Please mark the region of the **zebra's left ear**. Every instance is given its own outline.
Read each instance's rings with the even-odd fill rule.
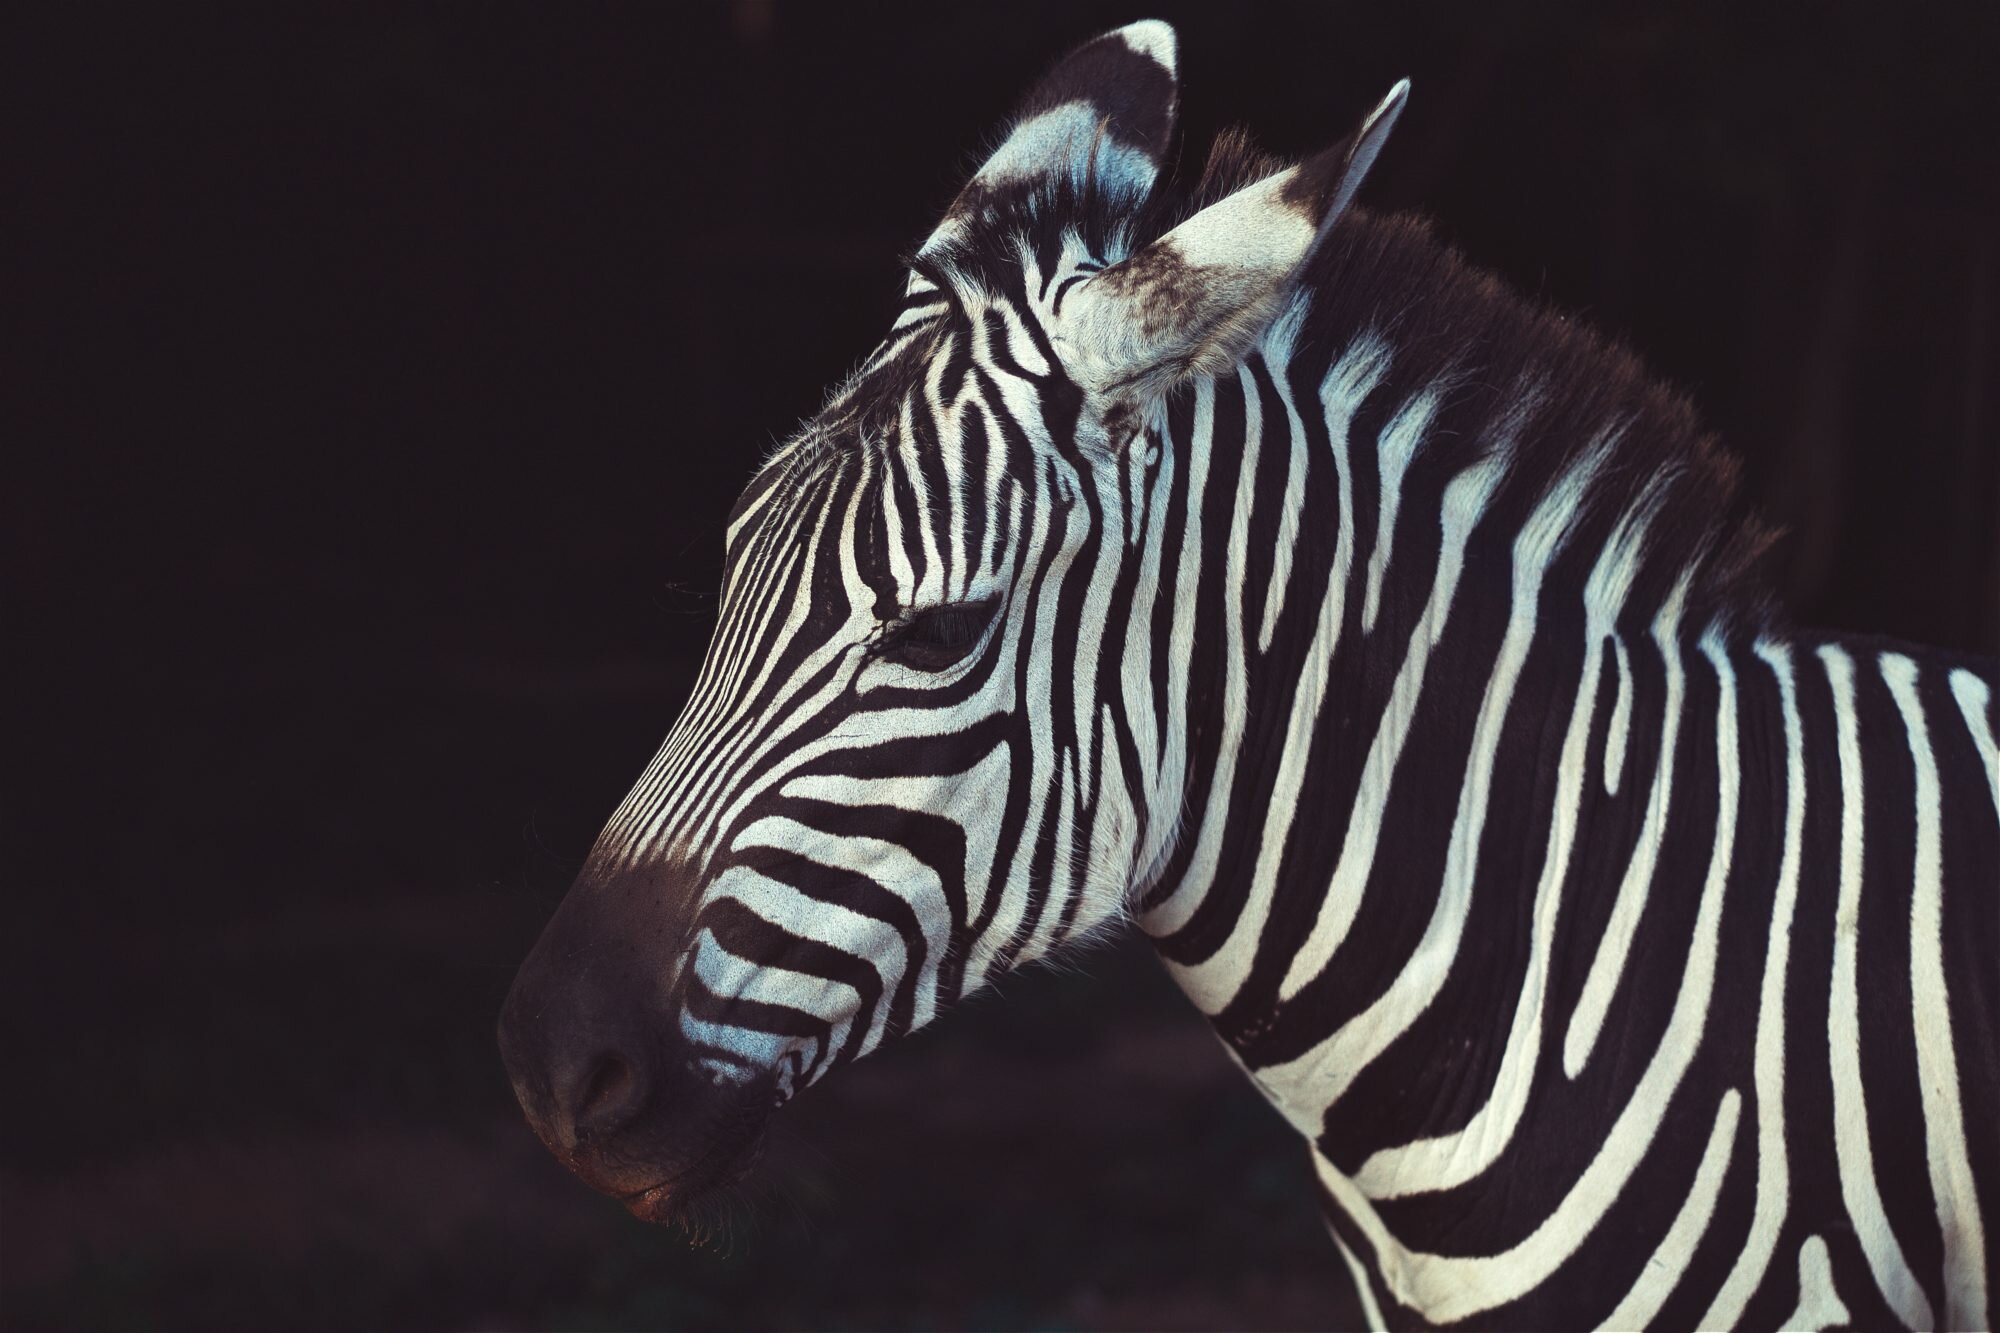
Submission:
[[[1068,182],[1080,190],[1093,190],[1122,206],[1137,208],[1150,194],[1175,127],[1178,105],[1175,31],[1167,22],[1145,20],[1108,32],[1071,51],[1034,86],[1017,107],[1006,138],[969,181],[918,253],[931,252],[951,242],[967,221],[1003,197],[1056,182]]]
[[[1298,165],[1250,185],[1208,207],[1151,244],[1070,290],[1056,307],[1049,334],[1071,378],[1104,407],[1143,402],[1189,377],[1223,373],[1249,351],[1280,312],[1302,267],[1350,203],[1403,109],[1410,85],[1399,81],[1350,137]]]

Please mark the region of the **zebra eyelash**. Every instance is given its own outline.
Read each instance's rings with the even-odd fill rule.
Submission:
[[[897,620],[885,623],[868,646],[869,657],[886,659],[919,671],[940,672],[962,663],[987,641],[1000,604],[997,596],[905,610]]]

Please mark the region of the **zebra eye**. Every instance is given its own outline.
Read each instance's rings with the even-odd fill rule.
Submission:
[[[983,639],[998,606],[997,599],[988,598],[980,601],[949,604],[911,611],[887,632],[877,651],[905,665],[923,671],[941,671],[962,661]]]

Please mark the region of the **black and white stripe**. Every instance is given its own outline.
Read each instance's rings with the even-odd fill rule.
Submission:
[[[1173,34],[1142,23],[1087,45],[1029,98],[1013,133],[923,248],[893,332],[802,434],[765,464],[731,517],[721,622],[687,713],[603,834],[578,893],[670,875],[689,894],[662,946],[680,1037],[717,1084],[769,1076],[775,1104],[1011,967],[1131,916],[1155,939],[1175,977],[1311,1148],[1340,1251],[1377,1323],[1979,1327],[1992,1319],[1996,1239],[1983,1218],[2000,1181],[2000,794],[1993,663],[1794,630],[1765,607],[1747,572],[1764,539],[1687,409],[1615,349],[1499,289],[1413,225],[1346,208],[1401,104],[1401,89],[1340,148],[1282,172],[1228,140],[1180,225],[1154,185],[1174,117]]]

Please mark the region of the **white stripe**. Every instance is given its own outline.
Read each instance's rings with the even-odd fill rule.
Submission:
[[[1837,1168],[1844,1203],[1873,1276],[1887,1304],[1905,1326],[1919,1330],[1934,1327],[1929,1301],[1912,1273],[1888,1221],[1876,1183],[1861,1070],[1857,964],[1860,896],[1863,884],[1864,789],[1852,660],[1838,646],[1824,645],[1817,649],[1831,686],[1842,792],[1840,863],[1829,1012],[1829,1051]]]
[[[1704,1328],[1734,1327],[1767,1271],[1786,1215],[1789,1192],[1789,1165],[1784,1122],[1785,992],[1791,934],[1800,877],[1805,806],[1805,764],[1803,734],[1790,651],[1783,645],[1761,640],[1754,651],[1773,671],[1780,689],[1786,750],[1786,792],[1783,848],[1769,932],[1754,1044],[1753,1071],[1757,1125],[1757,1184],[1751,1230],[1729,1273],[1697,1325]]]
[[[1622,639],[1614,633],[1612,637],[1617,671],[1617,693],[1607,732],[1603,779],[1604,791],[1614,797],[1618,792],[1626,756],[1633,691],[1633,685],[1628,651]]]
[[[1124,566],[1126,541],[1121,478],[1115,470],[1103,469],[1083,477],[1080,482],[1095,489],[1101,514],[1098,531],[1088,547],[1091,564],[1086,580],[1083,571],[1071,571],[1070,580],[1082,579],[1085,591],[1081,613],[1085,624],[1110,625],[1133,608],[1115,603],[1119,576]],[[1095,749],[1089,742],[1100,700],[1098,682],[1098,655],[1080,657],[1075,663],[1072,722],[1080,747],[1079,791],[1087,795],[1100,784]],[[1143,627],[1132,637],[1149,637]]]
[[[790,884],[766,876],[744,865],[731,865],[712,881],[705,901],[734,900],[765,921],[795,937],[823,944],[868,962],[881,974],[886,990],[900,982],[905,960],[901,936],[893,925],[838,904],[809,896]]]
[[[1363,633],[1372,632],[1377,616],[1383,579],[1392,553],[1404,474],[1422,444],[1439,399],[1435,390],[1426,390],[1404,405],[1387,426],[1378,443],[1379,522],[1367,569],[1363,608]]]
[[[1185,682],[1188,658],[1177,654],[1180,615],[1191,599],[1182,598],[1177,607],[1166,662],[1154,663],[1156,603],[1162,591],[1161,569],[1165,559],[1165,518],[1175,473],[1175,453],[1156,442],[1166,433],[1163,420],[1148,426],[1146,453],[1158,461],[1146,507],[1148,517],[1141,550],[1137,597],[1131,611],[1126,655],[1121,665],[1120,684],[1124,708],[1140,764],[1142,808],[1148,813],[1132,891],[1134,903],[1156,883],[1180,835],[1180,783],[1186,771]],[[1154,692],[1156,670],[1167,673],[1166,716],[1162,716]]]
[[[777,485],[766,485],[759,489],[751,503],[735,516],[726,528],[724,536],[725,556],[729,553],[740,533],[759,519],[780,489]],[[782,460],[802,446],[797,442],[772,457],[760,470],[760,475],[773,468],[785,466]]]
[[[1982,761],[1986,781],[1996,809],[1996,814],[2000,814],[2000,746],[1985,717],[1990,704],[1990,690],[1987,682],[1963,668],[1951,671],[1949,678],[1950,690],[1962,714],[1969,734]]]
[[[1116,751],[1116,712],[1109,701],[1101,703],[1091,744],[1100,752],[1097,767],[1099,778],[1089,844],[1078,889],[1081,901],[1065,940],[1079,938],[1114,920],[1122,924],[1128,910],[1138,857],[1138,835],[1142,822]]]
[[[1665,667],[1665,693],[1658,761],[1640,834],[1616,894],[1612,908],[1565,1035],[1563,1061],[1565,1076],[1574,1080],[1584,1069],[1601,1031],[1649,895],[1667,825],[1672,798],[1675,763],[1685,695],[1685,674],[1678,635],[1690,579],[1684,575],[1660,610],[1651,633]]]
[[[1911,998],[1930,1182],[1943,1239],[1947,1325],[1955,1329],[1986,1328],[1985,1242],[1976,1187],[1969,1160],[1952,1035],[1953,1024],[1942,950],[1943,871],[1940,785],[1936,757],[1929,742],[1923,706],[1917,695],[1917,665],[1907,656],[1887,652],[1880,658],[1880,670],[1905,724],[1909,751],[1915,767],[1915,841],[1914,892],[1911,913]]]
[[[1800,1294],[1798,1305],[1780,1324],[1780,1328],[1788,1330],[1820,1330],[1852,1323],[1852,1315],[1839,1298],[1825,1242],[1816,1234],[1807,1238],[1800,1248],[1798,1265]]]
[[[1273,538],[1273,565],[1267,586],[1258,641],[1259,653],[1270,651],[1278,616],[1286,602],[1309,462],[1309,447],[1302,421],[1289,384],[1287,369],[1293,353],[1293,343],[1309,304],[1302,292],[1273,324],[1262,345],[1262,355],[1284,409],[1287,475]]]
[[[982,346],[982,360],[997,378],[1016,378],[1021,374],[1036,377],[1046,377],[1056,372],[1034,339],[1014,302],[1000,299],[987,308],[999,315],[1008,354],[1019,370],[1005,370],[991,364],[991,350]],[[987,341],[984,335],[984,320],[974,322],[975,335],[982,345]]]
[[[1329,1222],[1328,1230],[1333,1239],[1354,1283],[1362,1309],[1366,1328],[1377,1333],[1384,1333],[1387,1327],[1374,1292],[1369,1275],[1336,1229]]]
[[[769,1069],[776,1066],[790,1050],[815,1053],[803,1055],[806,1063],[816,1063],[818,1042],[815,1038],[802,1039],[746,1027],[700,1019],[684,1007],[679,1014],[679,1026],[683,1036],[691,1042],[713,1046],[729,1052],[751,1069]],[[786,1083],[781,1083],[781,1087],[790,1090]]]
[[[1222,578],[1225,676],[1223,694],[1226,765],[1218,763],[1198,835],[1195,857],[1180,887],[1147,918],[1144,926],[1155,934],[1167,934],[1184,925],[1207,896],[1217,872],[1249,700],[1244,631],[1249,524],[1254,500],[1261,431],[1261,406],[1250,371],[1239,366],[1236,384],[1244,399],[1245,450],[1237,461],[1238,475]],[[1213,1015],[1233,995],[1249,963],[1226,950],[1189,969],[1169,961],[1169,971],[1203,1010]],[[1198,394],[1196,448],[1213,458],[1213,397],[1207,430],[1201,429]],[[1235,941],[1244,923],[1240,914],[1230,937]],[[1199,895],[1184,894],[1196,881],[1199,865]],[[1206,978],[1219,972],[1222,978],[1211,985]],[[1246,943],[1254,951],[1254,933]]]
[[[972,554],[966,550],[965,505],[982,503],[965,476],[966,452],[962,447],[945,447],[938,450],[948,493],[941,501],[951,515],[946,553],[958,585],[944,589],[946,599],[968,595],[976,573],[968,567]],[[941,358],[933,360],[921,388],[922,403],[940,440],[962,441],[966,424],[975,409],[961,406],[965,399],[947,404],[943,397],[943,377],[947,362]]]
[[[1043,901],[1032,932],[1016,957],[1020,964],[1044,956],[1053,948],[1065,906],[1077,892],[1077,878],[1086,868],[1073,853],[1076,848],[1075,813],[1082,803],[1078,797],[1077,756],[1074,749],[1065,749],[1056,757],[1057,781],[1050,795],[1055,807],[1054,857],[1047,876]],[[1088,733],[1085,729],[1081,738],[1087,749]],[[1079,690],[1079,696],[1087,699],[1089,695]]]
[[[914,520],[924,561],[923,577],[908,593],[914,605],[933,604],[945,600],[952,592],[944,583],[944,562],[936,540],[937,529],[942,526],[935,514],[939,506],[949,506],[949,497],[934,497],[919,458],[920,451],[930,447],[919,440],[915,427],[916,396],[907,393],[902,400],[895,450],[901,461],[900,470],[907,478],[915,506]]]
[[[913,588],[917,581],[915,569],[909,557],[909,543],[905,530],[912,526],[923,527],[921,516],[921,479],[912,467],[906,466],[903,470],[911,472],[910,481],[919,513],[905,514],[902,498],[892,476],[885,476],[879,492],[885,524],[885,543],[891,579],[897,588]],[[809,589],[802,586],[799,590],[809,606]],[[892,466],[888,470],[893,474],[897,469]]]
[[[1741,1094],[1731,1087],[1720,1098],[1710,1133],[1690,1186],[1671,1225],[1641,1270],[1632,1288],[1599,1327],[1605,1330],[1631,1330],[1648,1327],[1685,1274],[1696,1248],[1707,1231],[1733,1149],[1740,1112]],[[1716,1326],[1704,1320],[1696,1327],[1711,1328]]]
[[[1207,801],[1194,831],[1195,845],[1184,873],[1169,895],[1144,915],[1141,926],[1151,935],[1170,935],[1191,920],[1212,887],[1219,862],[1221,840],[1247,711],[1247,689],[1235,617],[1227,617],[1229,638],[1224,650],[1225,667],[1219,747]],[[1186,454],[1189,469],[1184,534],[1176,583],[1181,592],[1172,637],[1169,700],[1173,712],[1168,735],[1184,734],[1189,725],[1190,684],[1187,665],[1192,657],[1197,598],[1192,593],[1201,574],[1203,496],[1213,445],[1215,382],[1206,378],[1196,381],[1192,434]],[[1225,571],[1225,578],[1232,587],[1237,580]]]
[[[1313,926],[1288,967],[1278,995],[1286,1002],[1322,971],[1345,938],[1360,907],[1403,748],[1416,719],[1430,654],[1444,633],[1464,565],[1466,546],[1503,472],[1497,459],[1487,458],[1454,477],[1444,493],[1442,547],[1429,599],[1410,639],[1368,751],[1336,865]],[[1260,883],[1252,885],[1252,908],[1243,913],[1251,928],[1261,932],[1291,822],[1297,812],[1314,731],[1328,681],[1331,660],[1316,651],[1303,672],[1305,686],[1294,695],[1292,716],[1259,859]]]
[[[1031,893],[1041,886],[1033,884],[1032,864],[1046,824],[1061,813],[1053,808],[1059,798],[1062,762],[1049,726],[1028,727],[1027,815],[1017,839],[1008,850],[997,887],[1000,898],[986,931],[973,944],[965,964],[964,983],[968,991],[984,983],[990,969],[1025,921]],[[1054,654],[1062,649],[1055,639],[1059,599],[1055,593],[1066,573],[1067,559],[1057,556],[1043,574],[1034,624],[1022,627],[1011,645],[1014,660],[1026,659],[1020,673],[1023,695],[1017,706],[1030,718],[1051,718],[1054,711]],[[1040,503],[1029,513],[1030,527],[1021,549],[1019,568],[1033,570],[1042,566],[1044,550],[1053,545],[1057,552],[1078,550],[1084,545],[1087,518],[1083,504],[1067,506],[1060,511],[1064,534],[1052,531],[1052,506]]]
[[[949,310],[949,302],[941,298],[936,301],[910,306],[897,316],[891,327],[892,334],[903,330],[914,324],[941,316]]]

